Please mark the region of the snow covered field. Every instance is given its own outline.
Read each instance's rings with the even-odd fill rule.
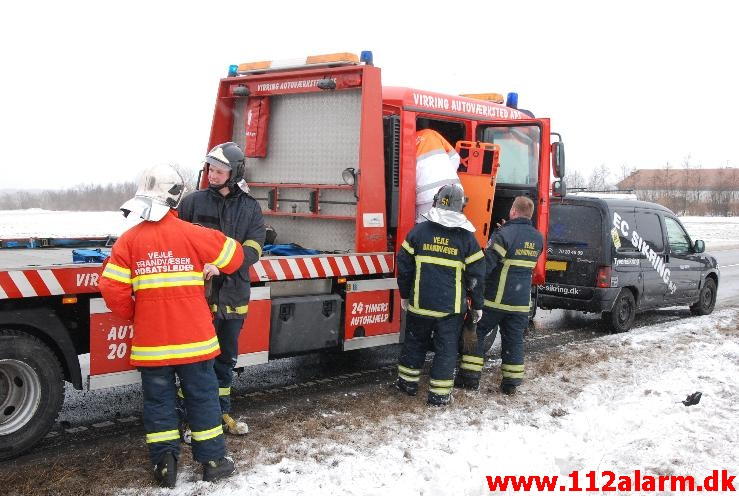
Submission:
[[[611,471],[618,476],[633,476],[635,469],[646,475],[693,475],[699,483],[715,469],[739,475],[739,403],[739,311],[731,309],[710,316],[684,319],[560,348],[528,358],[526,383],[514,398],[488,389],[498,382],[499,360],[487,364],[487,382],[480,392],[455,392],[455,402],[445,409],[425,408],[423,393],[416,398],[395,396],[379,385],[368,398],[346,398],[347,411],[331,409],[321,414],[331,427],[319,434],[308,432],[288,448],[285,455],[275,460],[272,445],[250,450],[255,456],[232,452],[240,472],[232,478],[213,485],[196,480],[199,474],[186,470],[179,474],[178,487],[172,491],[151,491],[156,494],[271,495],[489,495],[487,476],[506,475],[559,476],[558,486],[571,487],[570,472],[580,471],[580,488],[587,487],[586,471]],[[356,422],[356,401],[376,406],[380,421]],[[703,392],[700,404],[685,407],[680,401],[695,391]],[[140,494],[141,487],[122,489],[120,494]],[[607,480],[599,476],[596,481],[599,488]]]
[[[119,235],[136,222],[124,218],[119,212],[88,212],[52,211],[37,209],[13,210],[0,211],[0,238],[47,237],[74,237]],[[739,217],[682,217],[682,221],[692,238],[706,240],[707,250],[713,250],[734,247],[739,247]]]

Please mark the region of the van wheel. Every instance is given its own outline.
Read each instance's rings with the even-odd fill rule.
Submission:
[[[634,297],[631,291],[627,289],[622,289],[614,304],[613,308],[611,312],[603,312],[602,318],[612,331],[617,332],[625,332],[629,330],[633,324],[635,318],[636,310]]]
[[[31,448],[49,432],[62,406],[64,395],[62,372],[59,361],[51,350],[35,337],[20,332],[0,329],[0,461],[16,457]]]
[[[715,281],[711,277],[707,278],[703,287],[699,293],[699,300],[694,305],[690,306],[691,313],[695,315],[708,315],[714,310],[717,294]]]

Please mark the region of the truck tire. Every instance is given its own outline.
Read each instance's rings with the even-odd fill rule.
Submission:
[[[711,277],[707,277],[705,282],[699,293],[699,298],[697,302],[690,306],[690,310],[693,315],[707,315],[713,312],[715,306],[717,294],[715,281]]]
[[[16,331],[0,329],[0,461],[15,457],[30,449],[49,432],[61,408],[64,397],[62,370],[58,359],[48,347],[35,337]]]
[[[633,324],[636,313],[636,309],[635,300],[632,292],[628,289],[624,287],[621,291],[615,301],[611,312],[602,312],[602,319],[611,330],[618,333],[625,332],[629,330]]]

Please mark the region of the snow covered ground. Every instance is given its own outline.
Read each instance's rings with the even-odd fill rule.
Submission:
[[[136,222],[126,219],[118,212],[88,212],[52,211],[37,209],[11,210],[0,211],[0,238],[47,237],[88,237],[112,235],[118,236]],[[739,247],[739,217],[682,217],[682,221],[692,238],[706,240],[707,250],[713,250],[734,247]]]
[[[739,217],[699,217],[687,216],[680,218],[692,239],[703,239],[706,243],[706,250],[718,250],[724,248],[739,247]]]
[[[580,470],[580,487],[587,487],[586,471],[611,471],[618,476],[633,476],[635,469],[646,475],[693,475],[699,483],[715,469],[739,476],[739,403],[739,311],[731,309],[711,315],[651,326],[564,347],[528,358],[526,383],[514,398],[488,389],[498,381],[499,361],[487,365],[487,383],[480,392],[455,392],[455,403],[444,409],[425,408],[423,393],[416,398],[394,396],[381,387],[369,393],[373,398],[347,399],[347,405],[364,400],[383,412],[378,421],[355,422],[357,411],[328,410],[322,413],[332,427],[318,435],[311,431],[290,446],[285,455],[276,460],[269,445],[250,452],[257,454],[232,453],[240,470],[234,477],[213,485],[196,480],[199,475],[188,470],[180,473],[176,490],[154,490],[152,494],[273,495],[477,495],[490,494],[486,476],[508,475],[559,476],[557,486],[572,487],[569,473]],[[703,398],[695,406],[684,406],[680,401],[699,390]],[[121,494],[140,494],[141,488],[121,488]],[[599,487],[607,481],[599,476],[595,482]]]

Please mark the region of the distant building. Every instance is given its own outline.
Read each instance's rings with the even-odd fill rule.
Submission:
[[[632,190],[640,200],[658,202],[679,213],[698,215],[736,215],[739,211],[739,168],[693,169],[675,169],[639,169],[617,184],[617,188]]]

